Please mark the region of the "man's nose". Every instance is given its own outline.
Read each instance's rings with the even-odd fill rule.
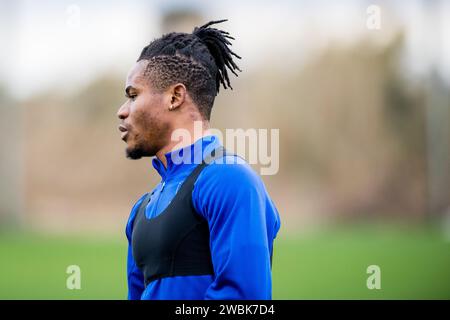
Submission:
[[[117,113],[118,118],[122,120],[128,117],[129,113],[128,108],[128,103],[124,103],[119,109]]]

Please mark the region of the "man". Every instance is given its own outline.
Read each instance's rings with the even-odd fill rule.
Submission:
[[[209,27],[224,20],[210,22],[194,29],[193,33],[170,33],[155,40],[144,48],[137,62],[128,75],[126,83],[127,100],[118,111],[122,138],[127,144],[126,153],[128,158],[154,157],[152,164],[162,179],[155,189],[141,197],[133,207],[126,228],[128,243],[128,299],[271,299],[271,270],[273,242],[280,227],[279,215],[261,180],[249,165],[235,155],[224,153],[218,138],[208,133],[211,110],[220,85],[231,87],[227,70],[239,70],[232,57],[241,58],[228,48],[232,38],[227,32]],[[202,121],[202,133],[199,139],[193,139],[195,121]],[[182,141],[173,138],[176,129],[182,129],[189,134]]]

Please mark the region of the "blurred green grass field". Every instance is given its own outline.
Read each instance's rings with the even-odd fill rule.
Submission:
[[[324,231],[301,237],[287,237],[279,236],[275,243],[273,266],[273,299],[450,299],[450,242],[444,241],[442,235],[432,228],[395,228],[358,226],[351,228],[347,227]],[[126,241],[122,235],[112,239],[75,236],[48,236],[32,234],[7,235],[0,236],[0,299],[126,299]],[[66,267],[74,264],[81,267],[81,290],[67,290],[66,285]],[[370,290],[366,288],[367,266],[376,264],[381,267],[381,290]]]

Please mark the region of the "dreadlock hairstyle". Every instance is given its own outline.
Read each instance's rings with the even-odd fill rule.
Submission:
[[[229,39],[235,40],[228,32],[210,27],[211,25],[227,21],[225,20],[211,21],[200,27],[196,27],[191,34],[174,32],[165,35],[153,41],[143,49],[137,61],[148,60],[147,66],[144,75],[148,77],[154,87],[158,90],[163,90],[175,83],[180,82],[184,84],[203,117],[209,121],[215,97],[218,93],[221,83],[225,89],[231,88],[228,70],[238,77],[236,70],[241,71],[233,60],[233,56],[237,58],[242,59],[228,47],[232,45]]]

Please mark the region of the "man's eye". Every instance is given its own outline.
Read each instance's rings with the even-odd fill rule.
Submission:
[[[127,95],[126,97],[131,100],[134,101],[136,99],[137,95]]]

